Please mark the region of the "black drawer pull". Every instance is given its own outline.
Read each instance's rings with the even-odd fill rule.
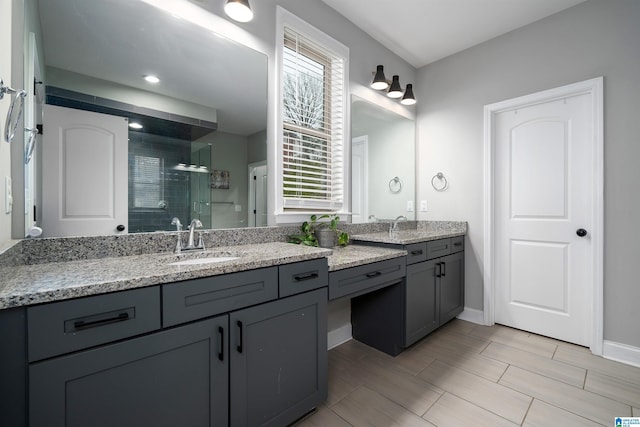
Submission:
[[[220,340],[218,358],[221,361],[225,360],[224,359],[224,328],[221,326],[218,327],[218,332],[220,336]]]
[[[462,242],[456,242],[452,245],[455,246],[461,246],[462,244]]]
[[[237,346],[237,349],[238,353],[242,353],[243,351],[243,324],[239,319],[237,322],[237,325],[239,329],[239,342]]]
[[[366,274],[367,279],[368,278],[372,278],[377,277],[383,274],[381,273],[383,272],[377,271],[375,272],[373,272]]]
[[[82,320],[76,321],[74,323],[74,328],[77,330],[83,330],[101,326],[109,324],[128,320],[130,315],[126,312],[122,312],[116,316],[98,320],[86,322]]]
[[[310,273],[305,275],[298,275],[294,276],[294,280],[298,282],[303,281],[305,281],[315,279],[319,277],[319,274],[315,272],[314,273]]]
[[[421,249],[419,250],[414,250],[409,253],[413,256],[420,255],[424,254],[423,253],[423,250]]]

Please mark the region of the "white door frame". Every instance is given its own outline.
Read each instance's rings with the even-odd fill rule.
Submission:
[[[592,105],[594,147],[593,158],[594,187],[592,188],[593,208],[593,231],[591,237],[593,263],[592,268],[593,281],[589,284],[592,306],[591,344],[590,348],[593,354],[603,355],[603,240],[604,225],[603,221],[604,203],[603,195],[604,191],[603,134],[603,76],[592,79],[484,106],[484,280],[484,324],[493,326],[495,319],[495,286],[494,277],[495,243],[494,239],[495,227],[494,208],[495,200],[494,191],[495,159],[494,122],[496,114],[508,110],[548,102],[580,94],[590,94]]]
[[[363,223],[369,222],[369,184],[368,186],[369,178],[369,150],[368,135],[363,135],[361,136],[353,137],[351,141],[352,148],[354,144],[362,144],[364,161],[363,169],[364,179],[361,183],[362,185],[361,192],[363,199],[364,208],[361,214]],[[353,177],[350,184],[353,188]],[[353,199],[351,205],[353,209]],[[352,159],[353,157],[353,148],[352,150]],[[352,198],[353,196],[353,190],[352,193]]]

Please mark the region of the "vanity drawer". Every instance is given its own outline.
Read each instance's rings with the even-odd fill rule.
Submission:
[[[278,299],[278,267],[273,267],[196,279],[162,285],[163,326],[166,327],[216,315],[268,301]]]
[[[30,362],[106,343],[155,330],[160,328],[160,290],[158,286],[149,287],[40,305],[27,308],[28,334],[28,354]]]
[[[363,294],[388,285],[404,277],[406,270],[406,265],[404,256],[392,259],[365,265],[332,272],[329,275],[329,300],[336,299],[346,295],[355,296]]]
[[[451,238],[451,253],[454,253],[459,252],[464,250],[464,236],[459,236]]]
[[[283,265],[279,266],[279,297],[281,298],[292,295],[323,287],[328,286],[328,263],[326,258],[322,258],[312,260]]]
[[[405,250],[407,251],[406,264],[408,265],[428,260],[427,259],[427,244],[425,241],[420,243],[410,244],[405,246]]]
[[[448,239],[441,239],[427,242],[427,259],[432,259],[447,255],[451,253],[451,239],[447,238]]]

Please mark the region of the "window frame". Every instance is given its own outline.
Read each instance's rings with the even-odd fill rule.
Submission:
[[[276,224],[290,223],[308,220],[309,215],[313,213],[332,213],[339,214],[345,220],[350,208],[350,119],[349,86],[349,50],[346,46],[279,6],[276,15],[276,73],[277,78],[276,87],[277,112],[276,117],[276,161],[274,166],[276,181],[275,214]],[[332,182],[341,181],[342,197],[341,202],[307,199],[302,207],[288,207],[285,202],[283,176],[284,168],[284,103],[283,99],[285,31],[285,27],[297,33],[301,36],[325,48],[333,54],[343,60],[343,67],[342,83],[343,92],[338,107],[342,112],[342,171],[341,176],[332,178]]]

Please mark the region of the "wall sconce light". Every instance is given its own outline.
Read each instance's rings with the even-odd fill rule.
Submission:
[[[384,74],[383,67],[382,65],[378,65],[377,68],[374,78],[371,84],[371,88],[375,90],[385,90],[389,87],[389,83],[388,83]]]
[[[226,4],[224,8],[226,14],[232,19],[238,22],[242,22],[243,23],[251,21],[253,18],[253,13],[249,4],[249,0],[227,0]]]
[[[384,74],[382,65],[378,65],[372,82],[370,85],[372,89],[381,91],[388,89],[387,94],[388,97],[394,99],[400,99],[401,104],[409,106],[410,105],[416,105],[416,100],[412,88],[412,84],[407,84],[404,93],[400,84],[398,75],[394,75],[391,82],[387,81]]]

